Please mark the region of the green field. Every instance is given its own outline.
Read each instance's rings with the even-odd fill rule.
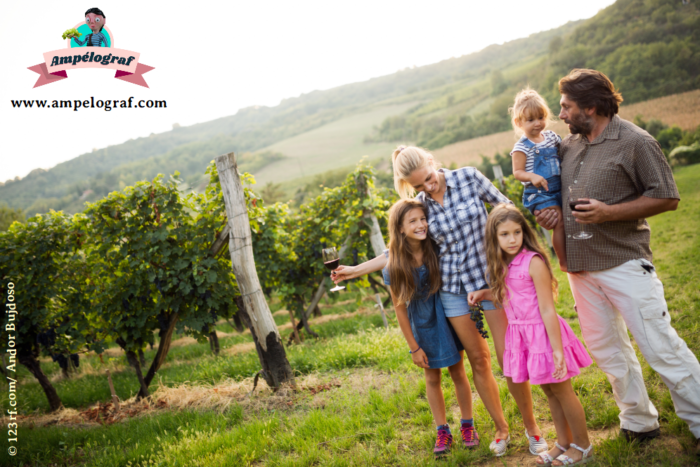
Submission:
[[[268,165],[255,173],[256,181],[260,183],[274,182],[278,183],[323,172],[341,167],[354,165],[365,155],[373,158],[379,156],[388,158],[396,147],[396,143],[363,143],[363,139],[371,130],[373,126],[382,122],[386,117],[400,113],[417,104],[417,102],[378,107],[365,112],[358,113],[272,145],[260,151],[280,152],[289,158]]]
[[[286,347],[300,390],[296,392],[286,389],[273,393],[263,385],[251,394],[252,378],[259,366],[249,333],[239,334],[227,324],[220,325],[222,357],[211,357],[208,344],[176,342],[151,389],[154,393],[148,409],[128,398],[138,389],[136,379],[117,349],[110,350],[103,364],[95,355],[82,359],[77,374],[70,379],[61,379],[57,365],[46,359],[41,365],[54,383],[67,409],[58,415],[46,414],[47,404],[41,389],[26,370],[20,366],[18,397],[22,418],[19,432],[18,455],[12,459],[0,449],[0,465],[189,466],[267,465],[271,466],[350,465],[422,466],[435,465],[534,465],[534,457],[529,455],[518,411],[493,356],[493,365],[513,440],[507,456],[496,461],[487,450],[494,428],[477,395],[474,406],[476,425],[481,437],[481,448],[469,451],[457,448],[447,459],[437,462],[431,457],[435,429],[426,399],[422,372],[412,365],[393,313],[389,312],[390,329],[386,332],[367,292],[350,286],[350,290],[334,296],[311,325],[322,337]],[[674,172],[682,199],[678,209],[650,219],[655,264],[664,286],[675,329],[696,355],[700,357],[700,235],[700,163]],[[590,465],[697,465],[692,453],[695,441],[685,424],[675,415],[668,389],[640,356],[649,393],[660,414],[662,437],[640,448],[617,439],[618,411],[605,376],[593,365],[573,381],[584,406],[597,460]],[[125,413],[134,412],[117,423],[101,425],[79,416],[91,404],[110,401],[105,371],[110,368]],[[560,284],[559,312],[579,334],[570,291],[564,274],[557,273]],[[554,432],[545,397],[539,387],[533,387],[536,416],[551,444]],[[448,409],[448,420],[454,428],[460,421],[452,386],[445,371],[443,383]],[[289,336],[288,315],[273,302],[272,309],[285,341]],[[3,407],[8,407],[7,390],[1,390]]]

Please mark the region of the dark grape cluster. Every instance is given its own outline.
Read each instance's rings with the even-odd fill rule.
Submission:
[[[46,349],[51,347],[55,344],[56,332],[52,329],[50,330],[38,333],[36,337],[36,342],[40,345]]]
[[[480,334],[484,339],[488,339],[488,333],[485,329],[483,319],[484,319],[483,308],[481,304],[480,304],[470,306],[470,313],[471,311],[470,317],[475,323],[477,329]]]
[[[52,354],[51,356],[53,361],[58,363],[61,369],[67,370],[68,366],[68,359],[65,355],[61,354]],[[79,354],[70,354],[69,358],[77,369],[79,366]]]

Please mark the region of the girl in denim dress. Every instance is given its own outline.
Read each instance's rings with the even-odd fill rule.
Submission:
[[[559,222],[555,225],[552,242],[562,271],[567,272],[564,227],[561,208],[562,203],[560,159],[558,153],[558,148],[562,138],[546,128],[551,121],[551,113],[545,100],[535,91],[527,88],[516,95],[514,106],[509,109],[512,116],[512,123],[515,130],[522,135],[510,153],[513,160],[513,176],[524,184],[523,204],[532,214],[536,210],[553,209],[557,211]]]
[[[414,364],[424,369],[426,381],[426,396],[437,427],[437,440],[433,451],[436,457],[449,453],[453,439],[446,417],[445,403],[441,385],[441,368],[447,367],[454,384],[462,419],[461,435],[465,447],[475,447],[480,443],[473,427],[471,390],[462,359],[463,347],[446,318],[439,294],[440,276],[437,255],[429,238],[426,210],[421,202],[411,199],[403,199],[392,205],[389,216],[390,246],[385,253],[389,262],[383,270],[384,282],[389,286],[399,325],[408,345]]]

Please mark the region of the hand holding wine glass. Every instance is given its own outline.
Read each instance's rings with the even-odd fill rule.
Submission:
[[[578,209],[578,206],[591,204],[590,203],[584,186],[569,186],[569,206],[573,212],[581,212],[584,210]],[[575,239],[590,239],[594,234],[585,231],[585,225],[581,224],[581,231],[571,236]]]
[[[337,251],[335,247],[325,248],[322,251],[324,266],[330,270],[333,271],[338,268],[340,259]],[[330,290],[331,292],[338,291],[346,288],[343,286],[336,286]]]

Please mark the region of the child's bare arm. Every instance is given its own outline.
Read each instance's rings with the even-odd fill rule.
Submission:
[[[405,303],[402,304],[398,302],[390,287],[391,296],[394,306],[395,312],[400,328],[411,351],[414,351],[411,355],[414,363],[421,368],[429,368],[428,358],[422,350],[415,351],[419,346],[413,334],[408,317],[408,313]]]
[[[485,300],[493,301],[493,297],[490,289],[483,289],[473,292],[469,292],[467,300],[470,305],[476,305],[476,303]]]
[[[562,379],[568,372],[564,358],[563,351],[563,347],[558,316],[555,309],[553,295],[551,285],[551,278],[549,270],[542,259],[537,256],[532,258],[529,268],[529,273],[534,283],[537,295],[540,312],[542,318],[548,335],[553,352],[555,367],[555,371],[553,375],[554,379]]]
[[[513,169],[513,174],[516,179],[522,182],[529,182],[538,188],[541,187],[548,191],[548,187],[546,179],[543,177],[534,173],[525,171],[527,158],[526,154],[521,151],[515,151],[512,153]]]
[[[388,262],[387,258],[383,253],[373,259],[367,261],[356,266],[349,266],[341,265],[336,269],[331,277],[332,280],[337,284],[343,281],[359,277],[373,272],[380,271],[385,267]]]

